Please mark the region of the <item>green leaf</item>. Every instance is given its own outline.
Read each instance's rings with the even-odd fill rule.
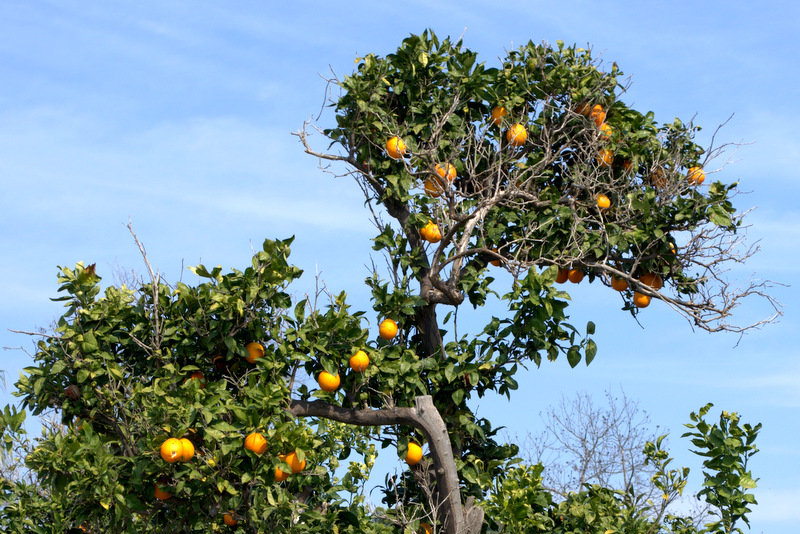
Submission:
[[[592,362],[596,354],[597,350],[596,344],[592,339],[588,339],[586,343],[585,350],[585,361],[587,366]]]
[[[567,351],[567,358],[569,365],[573,368],[580,362],[581,358],[580,352],[579,352],[577,347],[573,346]]]

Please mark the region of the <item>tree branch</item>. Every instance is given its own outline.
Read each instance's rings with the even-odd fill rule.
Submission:
[[[476,525],[467,523],[461,501],[458,477],[450,440],[444,421],[433,403],[432,397],[427,395],[416,397],[416,407],[392,407],[380,409],[347,409],[320,401],[291,400],[287,411],[296,417],[319,417],[357,426],[374,426],[403,424],[415,427],[423,432],[428,443],[433,461],[437,485],[438,505],[444,514],[444,533],[449,534],[480,533],[483,516],[472,507],[469,514],[473,523],[479,515],[480,523]]]

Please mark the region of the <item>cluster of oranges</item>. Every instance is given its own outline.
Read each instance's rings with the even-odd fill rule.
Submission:
[[[333,392],[340,386],[341,380],[339,373],[333,374],[323,370],[319,374],[317,379],[320,389],[327,392]],[[369,357],[365,351],[359,349],[349,358],[349,365],[352,370],[359,373],[364,372],[368,367],[370,362]],[[379,336],[383,339],[388,341],[394,338],[398,332],[398,325],[394,320],[386,318],[379,324]]]
[[[162,459],[169,463],[190,461],[195,455],[195,445],[187,438],[169,438],[162,442],[159,452]],[[278,458],[290,467],[290,472],[285,472],[279,467],[275,467],[274,476],[276,482],[284,482],[290,475],[302,472],[306,466],[306,460],[298,457],[296,450],[286,454],[279,454]],[[264,455],[268,448],[267,439],[259,432],[251,432],[244,439],[243,447],[258,456]],[[340,384],[340,377],[338,373],[334,375],[322,370],[318,378],[320,388],[328,392],[336,391]],[[350,368],[355,372],[364,372],[370,364],[369,357],[365,351],[357,350],[349,359]],[[391,340],[398,334],[398,325],[394,320],[386,318],[379,324],[379,336],[385,340]],[[248,354],[247,362],[254,363],[265,354],[264,346],[257,342],[250,342],[245,347]],[[414,442],[408,444],[408,451],[405,459],[410,467],[420,462],[423,456],[421,447]],[[171,493],[164,488],[168,485],[167,479],[162,477],[154,485],[153,497],[164,502],[172,497]],[[223,522],[229,526],[236,526],[239,522],[234,511],[223,513]],[[201,380],[201,388],[205,386],[205,378],[202,372],[196,370],[186,381]],[[217,464],[210,458],[207,463],[212,467]]]
[[[290,466],[291,473],[284,472],[278,467],[275,468],[274,475],[276,482],[280,482],[284,481],[292,474],[296,474],[301,472],[305,469],[306,463],[306,459],[300,459],[294,450],[288,454],[282,454],[278,455],[279,459]],[[263,455],[267,449],[267,440],[260,432],[252,432],[245,437],[244,444],[244,448],[259,456]]]
[[[424,189],[427,194],[435,198],[441,196],[453,183],[457,176],[456,168],[450,163],[436,165],[432,174],[424,183]],[[598,129],[598,134],[601,140],[606,141],[612,138],[613,128],[606,122],[607,112],[601,104],[584,103],[577,108],[577,113],[585,116],[591,120]],[[527,142],[528,134],[524,124],[514,122],[506,131],[506,140],[511,147],[520,147]],[[408,147],[401,137],[393,136],[385,144],[386,153],[393,159],[403,159]],[[421,238],[431,243],[439,242],[442,236],[438,225],[430,220],[420,231]],[[693,166],[688,170],[687,179],[691,185],[701,185],[705,179],[705,173],[701,167]],[[601,148],[595,157],[600,166],[610,167],[614,160],[614,153],[609,148]],[[498,105],[491,110],[490,121],[492,125],[499,126],[509,112],[504,106]],[[610,208],[611,200],[606,194],[598,194],[596,198],[597,207],[602,210]],[[667,185],[662,173],[652,176],[650,181],[659,188]],[[627,171],[632,168],[631,160],[624,160],[623,166]]]
[[[573,283],[580,283],[586,274],[582,270],[575,268],[570,269],[564,268],[559,268],[555,281],[558,283],[564,283],[568,280]],[[663,286],[663,280],[660,275],[653,273],[643,273],[638,279],[640,283],[656,291],[660,290]],[[647,307],[651,301],[651,297],[638,291],[634,291],[633,302],[636,307],[643,308]],[[615,290],[619,292],[627,290],[629,286],[626,280],[612,275],[611,278],[611,287]]]
[[[328,392],[333,392],[340,386],[341,380],[339,373],[333,374],[323,370],[318,376],[318,383],[321,390]],[[359,373],[365,371],[369,365],[370,361],[368,355],[362,350],[358,350],[349,358],[349,365],[352,370]],[[384,340],[389,341],[395,338],[398,332],[398,324],[392,319],[387,318],[382,321],[379,326],[379,336]],[[411,466],[415,465],[420,462],[423,456],[421,447],[417,443],[409,442],[405,461]],[[287,463],[289,463],[289,456],[287,456]]]

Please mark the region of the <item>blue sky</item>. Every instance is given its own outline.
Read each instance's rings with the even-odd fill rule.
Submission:
[[[731,269],[732,279],[765,278],[789,284],[772,292],[785,305],[781,321],[741,338],[697,332],[660,302],[649,306],[637,326],[604,287],[578,286],[570,312],[575,325],[597,322],[598,357],[589,368],[570,369],[562,360],[521,376],[521,388],[510,404],[500,398],[480,401],[479,412],[521,433],[536,427],[530,415],[575,392],[621,388],[649,411],[654,422],[672,431],[671,450],[697,474],[701,466],[679,437],[689,413],[711,400],[718,408],[739,411],[748,422],[764,422],[752,468],[760,480],[756,495],[760,503],[752,517],[753,532],[790,533],[800,521],[800,369],[795,278],[798,271],[800,138],[797,134],[798,62],[795,50],[800,7],[791,2],[518,2],[436,1],[319,3],[313,2],[60,2],[6,0],[0,6],[0,347],[31,349],[30,340],[7,330],[46,328],[61,310],[54,302],[56,266],[96,261],[98,272],[110,282],[116,273],[144,268],[125,226],[130,217],[154,264],[171,280],[190,277],[183,267],[201,262],[227,268],[244,266],[264,238],[296,235],[293,260],[308,273],[295,290],[299,295],[313,286],[313,274],[320,271],[330,289],[347,291],[357,308],[368,309],[368,295],[362,283],[368,272],[372,227],[355,183],[323,174],[290,134],[321,110],[326,77],[351,73],[354,58],[369,52],[388,54],[409,34],[431,27],[440,35],[463,35],[465,43],[489,64],[506,50],[529,40],[589,44],[606,62],[616,61],[633,82],[624,100],[666,122],[677,116],[705,126],[698,139],[705,144],[717,125],[734,116],[718,136],[723,142],[745,143],[715,162],[716,179],[741,182],[744,193],[734,201],[741,211],[757,207],[749,216],[749,241],[760,243],[761,252],[748,263]],[[11,402],[11,384],[29,359],[23,350],[2,351],[8,384],[1,401]],[[756,301],[740,310],[741,323],[765,315],[769,310]]]

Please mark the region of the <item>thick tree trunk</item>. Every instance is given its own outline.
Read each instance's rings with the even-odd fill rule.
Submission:
[[[297,417],[320,417],[358,426],[371,426],[404,424],[413,426],[423,432],[430,448],[437,485],[437,508],[439,516],[443,518],[443,531],[447,534],[476,534],[480,532],[484,514],[481,509],[468,503],[466,514],[461,502],[458,478],[449,436],[443,420],[433,403],[431,396],[421,396],[416,398],[416,407],[397,407],[373,410],[369,409],[360,410],[343,408],[320,401],[291,400],[288,412]]]
[[[424,353],[422,356],[429,357],[434,356],[437,352],[441,352],[441,357],[444,358],[444,352],[442,336],[438,326],[438,322],[436,314],[436,303],[429,303],[421,308],[417,320],[417,325],[420,331]]]

